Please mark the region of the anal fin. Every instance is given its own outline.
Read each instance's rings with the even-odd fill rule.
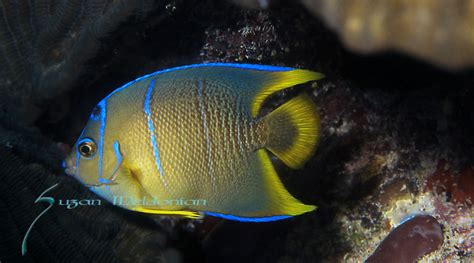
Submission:
[[[317,206],[310,205],[306,205],[302,203],[291,195],[286,189],[282,183],[275,170],[267,152],[263,149],[257,150],[257,155],[260,162],[260,170],[264,180],[264,184],[268,197],[270,208],[271,210],[278,211],[284,215],[289,215],[293,216],[298,215],[315,210]]]
[[[241,172],[229,171],[230,173],[234,172],[233,177],[243,181],[237,190],[227,192],[221,197],[223,201],[218,207],[208,207],[212,209],[203,212],[206,214],[231,220],[250,222],[264,222],[284,219],[293,216],[312,211],[317,207],[310,205],[305,205],[291,195],[285,188],[275,170],[265,149],[260,149],[250,155],[248,160],[243,163]]]

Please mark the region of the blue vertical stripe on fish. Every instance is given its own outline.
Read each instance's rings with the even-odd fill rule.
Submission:
[[[155,82],[156,81],[152,80],[147,91],[144,104],[144,110],[147,117],[148,127],[150,134],[150,138],[152,145],[154,158],[155,160],[156,166],[160,174],[160,178],[162,178],[162,181],[166,188],[168,188],[166,181],[163,177],[164,176],[164,172],[162,167],[160,158],[159,154],[159,150],[157,144],[155,134],[155,129],[153,123],[151,112],[150,104]]]
[[[107,107],[106,101],[104,98],[99,104],[101,110],[100,121],[99,147],[98,149],[99,153],[98,172],[99,176],[99,180],[103,179],[102,169],[103,163],[103,148],[104,144],[103,139],[104,141],[104,135],[106,124],[106,111],[107,111],[106,107]]]

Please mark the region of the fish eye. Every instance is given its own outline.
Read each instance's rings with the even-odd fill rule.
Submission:
[[[78,143],[78,150],[82,157],[89,158],[93,156],[95,156],[94,155],[96,151],[96,146],[95,142],[91,139],[87,138],[85,138]]]

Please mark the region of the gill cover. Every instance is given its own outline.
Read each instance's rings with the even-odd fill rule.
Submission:
[[[97,185],[104,183],[103,171],[104,155],[104,136],[106,124],[106,111],[107,109],[105,100],[102,100],[93,110],[85,127],[74,146],[73,150],[75,153],[75,176],[83,183],[90,186]],[[92,152],[87,153],[85,146],[90,145]]]

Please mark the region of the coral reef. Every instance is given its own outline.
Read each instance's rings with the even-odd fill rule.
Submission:
[[[346,45],[357,51],[367,53],[390,49],[397,49],[446,67],[457,68],[474,65],[474,31],[472,30],[474,6],[474,2],[470,0],[452,1],[435,0],[431,1],[401,1],[397,0],[383,1],[379,0],[363,1],[302,0],[304,4],[312,11],[324,20],[328,26],[338,32]]]
[[[358,0],[354,1],[338,0],[300,0],[313,14],[323,19],[328,26],[339,34],[346,46],[359,53],[373,53],[389,50],[399,50],[447,68],[462,68],[474,65],[474,31],[472,30],[474,6],[473,0],[448,1],[438,0],[429,1],[391,0]],[[243,6],[255,8],[265,8],[272,5],[270,1],[233,0]]]
[[[132,15],[139,14],[143,16],[155,8],[156,3],[150,0],[132,1],[90,0],[52,1],[9,1],[0,2],[0,58],[2,65],[0,72],[0,80],[2,87],[0,95],[2,108],[8,114],[15,115],[19,119],[32,124],[41,113],[42,105],[49,99],[55,97],[71,88],[81,72],[85,63],[95,55],[100,47],[99,41]]]

